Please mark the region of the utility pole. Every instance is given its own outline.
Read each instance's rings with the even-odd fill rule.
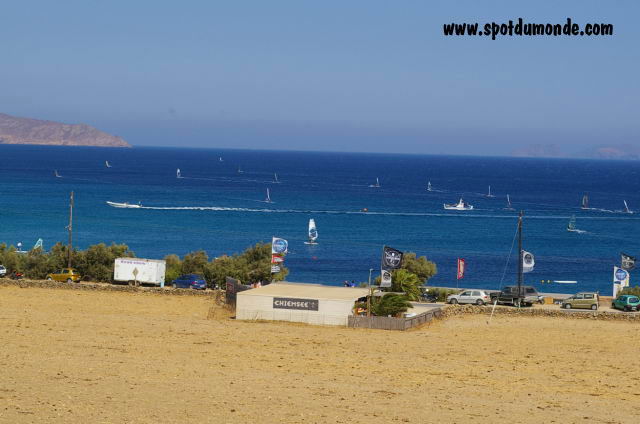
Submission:
[[[518,224],[518,249],[519,253],[518,258],[518,294],[517,292],[518,298],[518,306],[520,306],[521,297],[522,295],[523,273],[523,259],[522,236],[523,212],[524,211],[520,211],[519,215]]]
[[[69,225],[67,226],[69,238],[68,245],[68,268],[71,268],[72,247],[73,217],[74,197],[74,193],[72,190],[70,194],[69,217]]]
[[[367,317],[370,317],[371,315],[371,297],[373,293],[373,291],[371,285],[371,277],[373,269],[370,269],[369,272],[368,287],[369,285],[369,295],[367,298]]]

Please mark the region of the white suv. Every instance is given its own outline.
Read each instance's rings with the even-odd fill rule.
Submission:
[[[461,303],[467,303],[479,305],[483,305],[490,302],[490,297],[485,291],[481,290],[466,290],[459,294],[455,294],[447,296],[447,303],[454,304]]]
[[[5,267],[2,265],[0,265],[0,277],[4,277],[5,276],[7,271]]]

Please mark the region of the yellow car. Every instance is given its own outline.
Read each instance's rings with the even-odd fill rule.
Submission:
[[[54,273],[48,274],[46,277],[47,280],[52,280],[61,282],[65,282],[65,281],[69,283],[74,282],[80,282],[81,276],[75,269],[71,268],[66,268]]]

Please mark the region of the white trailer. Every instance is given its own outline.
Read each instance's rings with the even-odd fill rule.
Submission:
[[[164,260],[157,260],[137,258],[116,258],[114,266],[114,281],[125,282],[130,284],[150,283],[164,288],[166,264]]]

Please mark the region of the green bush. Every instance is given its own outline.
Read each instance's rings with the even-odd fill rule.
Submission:
[[[68,266],[68,250],[66,245],[58,243],[53,246],[49,252],[45,252],[40,248],[32,250],[26,253],[17,253],[13,246],[8,247],[4,244],[0,244],[0,263],[7,268],[7,276],[14,272],[23,272],[26,278],[43,279],[48,275]],[[93,281],[108,282],[112,281],[113,275],[114,260],[118,257],[135,257],[134,253],[125,245],[112,244],[110,247],[102,243],[90,246],[87,250],[72,250],[72,266],[86,279]]]
[[[279,281],[284,280],[289,271],[280,263],[281,270],[278,274],[271,275],[271,243],[259,243],[246,249],[243,253],[230,256],[225,255],[210,261],[203,250],[186,254],[182,260],[176,255],[169,255],[165,257],[167,268],[165,281],[169,283],[180,275],[188,273],[196,273],[203,274],[210,287],[215,286],[221,287],[225,286],[227,276],[238,279],[244,284],[274,280]]]
[[[633,287],[626,287],[618,294],[625,294],[639,296],[640,298],[640,286],[637,286],[637,285]]]
[[[182,265],[181,270],[182,274],[189,274],[193,273],[200,274],[204,274],[209,260],[207,255],[205,251],[201,250],[192,252],[185,255],[182,261]]]
[[[259,243],[250,247],[240,254],[225,256],[210,261],[206,253],[202,250],[186,254],[181,260],[177,255],[169,255],[165,257],[166,265],[165,282],[169,283],[183,274],[192,273],[203,274],[208,282],[223,287],[227,276],[239,279],[246,284],[271,280],[282,281],[290,271],[280,263],[281,271],[275,275],[271,275],[271,243]],[[17,253],[15,247],[0,243],[0,263],[7,268],[7,276],[15,271],[24,273],[27,278],[44,279],[46,275],[67,267],[68,251],[66,244],[56,243],[48,253],[39,248],[25,253]],[[115,258],[136,256],[125,244],[113,244],[109,246],[101,243],[89,247],[85,250],[72,250],[72,265],[87,281],[112,282]]]
[[[430,261],[424,256],[418,257],[414,252],[408,252],[403,255],[401,269],[404,269],[413,274],[415,274],[422,283],[426,283],[430,278],[437,274],[437,267],[435,263]]]
[[[166,265],[165,272],[165,284],[169,284],[181,275],[182,262],[178,256],[174,254],[171,254],[164,257]]]
[[[418,276],[404,269],[399,269],[392,272],[392,286],[389,291],[396,292],[406,293],[405,294],[409,300],[415,301],[419,300],[421,293],[420,288],[421,282]]]
[[[395,317],[402,313],[406,312],[409,308],[413,308],[407,296],[393,293],[388,293],[380,297],[372,299],[371,310],[372,314],[378,316],[391,316]]]
[[[78,252],[78,256],[75,260],[75,267],[85,280],[93,281],[108,282],[112,281],[114,270],[114,262],[117,257],[134,257],[133,252],[129,251],[127,245],[115,245],[107,246],[103,243],[90,246],[87,250]]]

